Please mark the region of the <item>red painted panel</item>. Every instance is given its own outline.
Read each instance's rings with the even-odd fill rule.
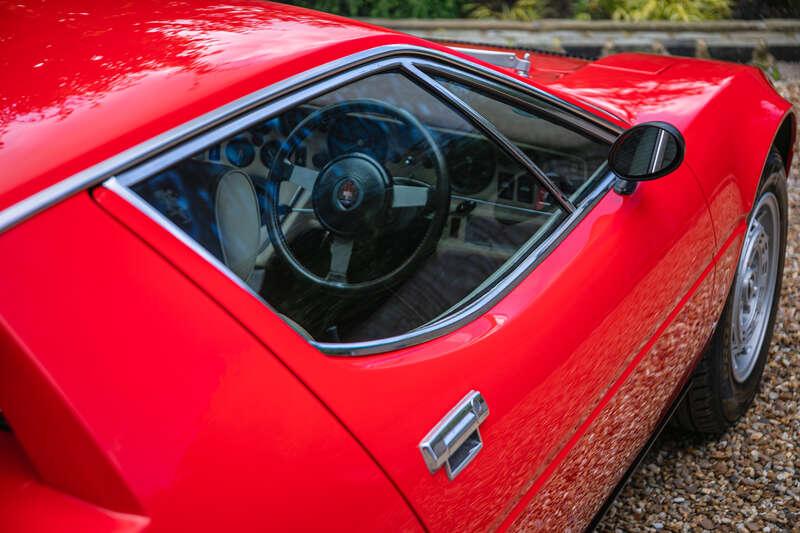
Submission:
[[[719,246],[728,240],[751,208],[761,174],[775,135],[791,105],[776,93],[760,70],[754,67],[722,62],[631,54],[620,54],[604,58],[550,84],[550,88],[563,91],[617,115],[630,125],[655,120],[666,121],[678,127],[686,141],[686,163],[694,172],[708,200]],[[726,294],[728,285],[723,283],[718,290]]]
[[[115,511],[129,513],[142,513],[141,504],[125,483],[115,463],[92,437],[92,431],[81,417],[76,415],[69,401],[65,401],[57,384],[53,382],[48,371],[41,366],[24,341],[14,334],[9,325],[10,315],[2,312],[0,318],[0,406],[19,440],[26,446],[29,458],[50,484],[71,494]],[[16,312],[27,307],[27,313],[34,314],[43,304],[29,298],[13,303]],[[48,335],[47,322],[40,322],[36,337]],[[20,282],[16,290],[25,291],[20,279],[13,275],[7,283]],[[0,294],[10,299],[13,293],[3,290]],[[10,314],[12,302],[7,300],[5,308]]]
[[[504,525],[516,531],[580,531],[590,522],[654,431],[675,400],[676,395],[700,356],[704,341],[712,333],[718,313],[714,279],[714,265],[709,265],[702,277],[656,338],[645,347],[608,392],[596,411],[580,429],[570,443],[537,481],[528,498],[523,499]]]
[[[592,65],[547,63],[533,81],[574,102],[580,99],[619,115],[621,124],[665,119],[679,127],[688,141],[685,167],[623,199],[610,193],[530,277],[484,316],[456,332],[423,345],[375,357],[344,359],[322,356],[252,297],[112,193],[97,195],[105,208],[159,251],[162,257],[109,219],[83,193],[1,236],[0,253],[15,260],[0,263],[0,315],[6,323],[3,367],[21,378],[0,397],[35,468],[45,481],[106,507],[146,513],[155,527],[252,527],[256,524],[374,527],[378,524],[418,525],[398,494],[352,436],[369,449],[432,529],[495,527],[530,501],[534,507],[571,471],[585,444],[579,434],[602,435],[619,422],[613,414],[637,397],[652,368],[675,382],[691,351],[684,347],[675,359],[662,356],[679,331],[664,323],[707,268],[715,247],[727,243],[717,272],[714,304],[719,308],[737,256],[742,219],[749,207],[772,136],[788,106],[754,69],[718,63],[620,54]],[[242,95],[331,60],[376,45],[424,41],[297,9],[244,0],[234,5],[139,2],[134,7],[54,4],[45,9],[4,5],[0,31],[15,48],[0,56],[5,76],[0,104],[0,163],[16,170],[0,179],[0,208]],[[420,438],[467,390],[482,390],[492,412],[482,431],[487,445],[473,464],[453,482],[427,473],[416,446]],[[604,465],[594,495],[607,491],[619,465]],[[674,322],[679,325],[703,308],[704,296],[696,296]],[[687,347],[702,342],[701,328],[679,328]],[[637,433],[621,444],[620,457],[630,457],[643,435]],[[745,96],[755,103],[745,112],[731,113]],[[299,376],[320,399],[311,396],[291,374]],[[621,396],[609,396],[609,387],[616,382]],[[710,219],[701,191],[709,197]],[[565,456],[560,472],[548,477]],[[561,498],[556,508],[575,503]],[[265,347],[280,355],[285,368]]]
[[[317,352],[261,304],[116,195],[102,190],[97,196],[102,205],[145,238],[212,295],[287,363],[336,413],[384,467],[432,530],[480,529],[499,525],[591,414],[617,378],[648,343],[711,263],[714,237],[706,205],[694,178],[686,167],[665,178],[642,184],[633,196],[622,198],[611,191],[559,246],[520,286],[483,316],[452,334],[398,352],[359,358],[330,357]],[[417,449],[420,438],[471,388],[483,392],[491,412],[481,431],[486,445],[474,462],[451,483],[442,472],[430,476]],[[685,369],[686,361],[676,358],[672,372]],[[696,346],[704,340],[699,333],[693,340]]]
[[[64,531],[110,533],[136,533],[144,530],[149,521],[145,517],[112,512],[86,503],[75,498],[56,491],[40,482],[11,434],[0,432],[0,531],[9,532],[46,531]]]
[[[150,530],[183,531],[323,529],[374,530],[389,522],[400,529],[420,528],[417,521],[391,483],[347,431],[267,349],[193,283],[171,267],[168,262],[105,213],[84,192],[0,236],[0,256],[15,260],[0,262],[0,313],[52,387],[49,397],[3,405],[18,438],[43,480],[92,502],[105,498],[94,485],[69,486],[65,474],[75,468],[96,468],[97,458],[82,448],[88,440],[116,470],[151,522]],[[40,415],[54,404],[58,400],[59,413],[85,434],[76,439],[74,432],[48,437],[37,425],[49,419]],[[39,388],[36,379],[24,373],[9,378]]]

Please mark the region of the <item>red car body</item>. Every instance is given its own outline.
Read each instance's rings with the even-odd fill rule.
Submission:
[[[356,22],[286,6],[241,0],[231,4],[140,1],[130,4],[20,2],[1,6],[0,29],[4,77],[0,94],[0,258],[0,409],[14,432],[0,432],[0,531],[113,531],[341,529],[468,530],[505,528],[555,530],[586,527],[673,404],[716,324],[734,273],[746,220],[768,152],[774,143],[789,165],[794,128],[789,106],[754,67],[631,53],[591,61],[533,53],[530,76],[485,64],[444,46]],[[525,82],[621,128],[656,119],[676,125],[686,140],[685,163],[668,177],[642,184],[633,196],[608,192],[523,281],[483,315],[454,331],[417,345],[365,357],[334,357],[321,353],[238,285],[126,200],[87,176],[109,177],[179,139],[173,132],[251,94],[340,59],[389,45],[399,51],[425,48]],[[428,472],[417,447],[421,438],[471,388],[482,391],[491,413],[481,428],[484,449],[456,480]]]

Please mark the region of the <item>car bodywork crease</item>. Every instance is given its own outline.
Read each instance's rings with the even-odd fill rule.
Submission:
[[[282,357],[277,357],[272,349],[266,344],[262,338],[254,333],[250,327],[224,305],[209,291],[186,272],[167,255],[160,250],[132,228],[121,218],[91,194],[94,204],[122,228],[159,256],[184,277],[189,282],[212,301],[226,314],[248,333],[255,341],[266,349],[272,357],[294,377],[314,398],[319,404],[344,430],[358,445],[380,471],[402,499],[416,519],[421,528],[426,531],[428,530],[424,522],[412,503],[383,466],[373,454],[344,422],[340,416],[320,397],[318,393],[289,366]],[[117,195],[114,191],[103,189],[98,189],[95,194],[108,195]],[[120,197],[121,202],[125,200]],[[141,216],[146,216],[143,212]]]

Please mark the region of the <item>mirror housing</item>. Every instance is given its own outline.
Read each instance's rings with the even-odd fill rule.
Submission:
[[[622,133],[611,147],[608,158],[609,168],[619,177],[614,187],[619,194],[630,194],[635,190],[637,182],[655,179],[674,171],[683,161],[685,149],[685,142],[680,132],[672,125],[662,122],[650,122],[637,125]]]

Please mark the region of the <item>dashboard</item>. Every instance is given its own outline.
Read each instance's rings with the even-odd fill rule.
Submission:
[[[545,207],[551,202],[545,193],[538,191],[538,183],[515,162],[509,159],[494,143],[482,136],[469,132],[430,128],[430,132],[443,153],[447,164],[452,192],[459,196],[467,196],[492,201],[500,205],[535,208]],[[433,161],[422,153],[426,148],[420,135],[404,124],[388,118],[351,114],[329,125],[322,141],[312,138],[294,152],[295,163],[320,170],[330,159],[346,153],[361,151],[382,162],[393,175],[405,175],[433,170]],[[316,108],[309,106],[300,106],[205,151],[199,158],[248,171],[256,178],[265,177],[282,143],[296,126]],[[591,172],[603,162],[603,158],[595,156],[588,158],[543,147],[517,144],[567,196],[573,194],[590,176]]]
[[[429,132],[444,156],[451,187],[451,207],[443,238],[460,244],[494,248],[499,255],[508,255],[521,244],[519,238],[494,238],[514,225],[538,219],[543,223],[559,208],[539,182],[489,140],[475,132],[429,127]],[[398,120],[374,115],[351,113],[320,127],[318,132],[311,133],[292,155],[294,164],[321,170],[333,157],[352,152],[366,153],[382,163],[391,176],[407,178],[434,185],[436,174],[429,147],[420,132]],[[266,213],[266,180],[279,148],[297,126],[317,108],[305,104],[273,118],[197,155],[195,159],[217,163],[243,170],[252,177]],[[521,148],[567,196],[574,195],[605,159],[596,156],[589,158],[544,147],[519,144]],[[288,237],[299,214],[311,212],[310,193],[288,182],[282,182],[279,193],[279,204],[288,211],[283,223]],[[530,236],[530,231],[520,232]]]

